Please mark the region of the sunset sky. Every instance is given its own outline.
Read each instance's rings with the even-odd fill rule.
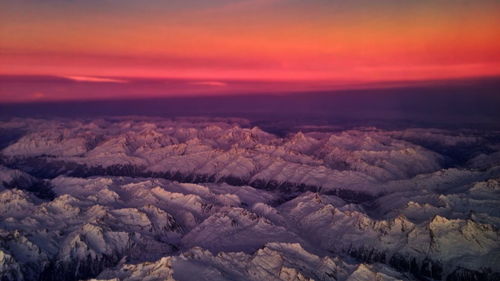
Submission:
[[[322,83],[358,83],[362,82],[427,80],[500,75],[500,1],[488,0],[379,0],[345,0],[173,0],[169,1],[107,0],[10,0],[0,0],[0,75],[46,75],[62,77],[73,81],[103,83],[125,83],[128,79],[147,78],[184,79],[193,80],[190,85],[200,88],[220,88],[226,85],[226,80],[250,81],[306,81],[304,85],[314,85],[315,80]],[[2,100],[11,100],[5,90],[0,88]]]

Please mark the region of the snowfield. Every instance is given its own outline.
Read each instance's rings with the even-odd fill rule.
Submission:
[[[0,130],[19,131],[19,137],[2,145],[0,153],[0,280],[313,280],[500,280],[500,132],[430,129],[385,130],[370,128],[324,131],[294,131],[282,138],[239,119],[168,119],[123,117],[119,118],[71,120],[16,119],[0,122]]]

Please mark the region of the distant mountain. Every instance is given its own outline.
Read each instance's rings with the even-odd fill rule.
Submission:
[[[122,118],[68,120],[14,119],[0,123],[0,129],[19,132],[18,136],[9,140],[1,151],[0,182],[0,280],[210,280],[496,280],[500,278],[500,170],[498,133],[493,131],[425,129],[383,130],[371,127],[345,130],[304,130],[279,137],[239,119],[186,119]]]

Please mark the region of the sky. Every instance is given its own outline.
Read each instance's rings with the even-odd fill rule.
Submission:
[[[235,81],[281,82],[280,86],[274,85],[256,89],[288,90],[295,88],[298,80],[301,89],[351,84],[374,83],[384,81],[418,81],[496,76],[500,75],[500,1],[486,0],[351,0],[172,0],[168,1],[154,0],[0,0],[0,76],[55,76],[79,83],[114,84],[127,83],[136,79],[164,79],[185,80],[184,87],[156,91],[154,95],[193,92],[216,92]],[[32,93],[28,96],[19,96],[0,84],[0,101],[52,98],[64,99],[67,94]],[[244,91],[252,91],[252,86],[245,85]],[[77,95],[69,98],[85,98]]]

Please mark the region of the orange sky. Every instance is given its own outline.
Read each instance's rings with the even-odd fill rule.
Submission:
[[[28,0],[10,1],[0,0],[0,74],[111,77],[151,77],[205,79],[291,80],[352,81],[421,80],[500,75],[500,1],[439,0],[377,1],[359,0],[349,1],[333,0],[291,1],[279,0],[258,0],[170,1],[98,0],[76,1],[51,0],[45,1]]]

